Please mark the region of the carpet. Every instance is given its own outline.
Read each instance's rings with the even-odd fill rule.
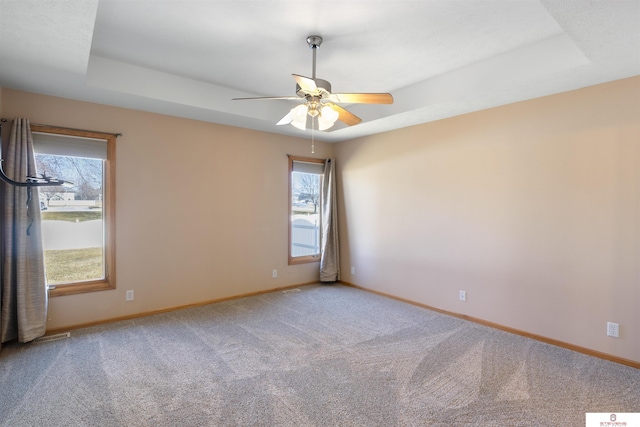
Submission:
[[[51,342],[5,345],[0,356],[0,426],[467,426],[584,426],[586,412],[640,412],[640,370],[518,336],[343,285],[308,285],[292,291],[270,293],[71,331],[71,338]]]

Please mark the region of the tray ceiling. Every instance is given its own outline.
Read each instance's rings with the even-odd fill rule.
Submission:
[[[298,0],[228,1],[164,0],[0,0],[0,86],[93,102],[308,138],[308,134],[291,126],[274,125],[295,105],[295,101],[231,101],[235,97],[294,95],[295,85],[291,73],[311,76],[311,52],[305,40],[308,35],[319,34],[325,39],[317,54],[317,77],[330,81],[335,92],[391,92],[395,100],[393,105],[344,105],[364,121],[352,127],[339,125],[326,132],[316,132],[316,139],[332,142],[345,140],[633,76],[640,75],[640,1],[517,0],[441,1],[302,1]]]

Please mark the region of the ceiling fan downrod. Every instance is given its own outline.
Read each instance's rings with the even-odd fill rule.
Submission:
[[[309,36],[306,40],[309,46],[313,51],[312,68],[312,78],[315,79],[316,77],[316,52],[317,48],[321,45],[323,40],[321,36],[313,35],[314,36]]]

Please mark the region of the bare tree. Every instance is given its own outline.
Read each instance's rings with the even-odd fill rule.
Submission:
[[[49,200],[54,194],[64,192],[73,192],[77,200],[94,200],[100,197],[102,190],[102,171],[103,165],[102,160],[67,156],[36,154],[36,166],[39,175],[44,175],[61,179],[72,182],[76,185],[72,188],[60,187],[48,187],[42,188],[40,192]]]
[[[298,199],[314,205],[314,214],[317,213],[320,195],[320,175],[310,173],[294,172],[293,176],[294,180],[294,194],[297,194]]]

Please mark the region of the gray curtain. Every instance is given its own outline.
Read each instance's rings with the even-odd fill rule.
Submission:
[[[327,159],[325,163],[325,168],[323,178],[322,193],[322,210],[321,219],[322,223],[320,273],[320,278],[321,282],[334,282],[340,280],[339,256],[338,225],[337,206],[336,201],[337,197],[336,193],[335,162],[333,159]]]
[[[46,327],[47,305],[47,292],[45,282],[43,249],[41,231],[41,214],[39,204],[38,188],[16,187],[3,182],[3,218],[2,275],[0,279],[0,343],[18,338],[19,342],[28,342],[45,334]],[[8,177],[17,181],[25,181],[27,176],[36,176],[32,136],[28,119],[14,119],[9,140],[3,155],[3,167]]]

